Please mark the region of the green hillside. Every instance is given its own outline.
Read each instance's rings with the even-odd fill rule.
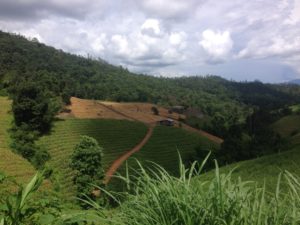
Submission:
[[[35,172],[34,168],[32,167],[30,163],[18,155],[13,153],[9,147],[10,139],[9,135],[7,130],[10,128],[12,117],[9,113],[11,106],[11,102],[5,97],[0,97],[0,171],[6,175],[10,176],[14,176],[17,182],[23,183],[28,181],[32,176]],[[0,187],[0,191],[3,191],[11,187],[5,185]]]
[[[240,177],[244,180],[250,180],[258,182],[261,186],[265,182],[268,189],[274,191],[278,177],[279,173],[285,170],[300,176],[300,115],[292,114],[281,118],[271,125],[272,128],[284,138],[286,139],[287,143],[285,147],[284,152],[270,155],[255,159],[251,160],[243,161],[239,162],[220,168],[220,171],[226,173],[235,168],[233,173],[233,177],[236,178]],[[210,179],[213,175],[213,171],[203,175],[201,179]]]
[[[50,135],[46,135],[39,140],[39,144],[45,147],[49,151],[51,158],[48,163],[50,167],[54,169],[54,175],[52,179],[55,188],[67,198],[74,196],[74,186],[72,183],[72,171],[69,167],[69,160],[74,147],[78,142],[81,135],[87,135],[95,138],[104,149],[103,165],[105,170],[109,166],[111,162],[140,142],[147,132],[147,128],[144,124],[137,122],[132,122],[124,120],[107,120],[85,119],[67,119],[55,122],[53,130]]]
[[[298,144],[300,144],[300,115],[290,115],[282,118],[275,122],[272,126],[275,131],[279,133],[282,137],[287,138],[289,142],[293,145]]]
[[[256,159],[244,161],[236,163],[220,168],[220,173],[227,173],[231,170],[234,169],[232,178],[240,178],[245,181],[253,181],[258,182],[261,187],[265,183],[268,190],[270,191],[274,191],[277,183],[279,173],[286,170],[296,175],[300,176],[300,145],[291,150],[281,153],[263,157]],[[214,176],[214,172],[212,171],[208,173],[197,179],[209,179]]]

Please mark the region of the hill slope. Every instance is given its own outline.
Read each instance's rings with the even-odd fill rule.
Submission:
[[[288,141],[290,146],[292,147],[298,145],[300,145],[300,115],[294,114],[292,114],[284,117],[272,124],[272,128]]]
[[[282,172],[286,170],[300,177],[300,145],[291,150],[281,153],[263,157],[256,159],[239,162],[231,165],[220,168],[220,173],[227,173],[231,170],[235,168],[232,174],[234,179],[235,178],[241,177],[245,181],[249,180],[257,182],[261,185],[265,184],[269,191],[275,191],[276,186],[278,178],[280,172]],[[209,179],[213,176],[213,171],[209,172],[209,173],[202,175],[202,177],[195,179]]]
[[[195,147],[199,145],[208,146],[209,151],[219,147],[219,145],[206,138],[205,136],[200,136],[199,134],[187,131],[181,128],[174,128],[162,126],[157,126],[154,130],[153,134],[149,141],[139,152],[135,154],[135,158],[142,161],[151,161],[157,163],[163,167],[172,174],[178,175],[179,153],[184,163],[192,158],[195,154]]]
[[[7,130],[10,128],[12,117],[9,113],[9,111],[11,108],[11,102],[5,97],[0,97],[0,155],[0,171],[9,176],[14,176],[18,182],[23,183],[29,181],[35,172],[35,170],[28,161],[24,159],[18,155],[13,153],[9,146],[10,138]],[[8,187],[1,187],[0,185],[0,190],[3,191]]]
[[[147,124],[155,125],[159,121],[167,119],[173,119],[174,124],[175,128],[180,126],[186,130],[190,132],[194,132],[201,136],[204,136],[216,143],[221,144],[224,140],[220,138],[201,130],[195,129],[179,121],[182,119],[186,119],[185,115],[173,112],[171,114],[168,109],[164,107],[149,103],[141,103],[137,102],[131,103],[123,103],[103,101],[83,99],[72,97],[71,100],[71,105],[66,107],[69,112],[64,112],[59,115],[60,118],[77,118],[84,119],[82,118],[103,119],[123,119],[133,121],[138,121]],[[158,115],[155,115],[152,110],[153,107],[158,110]]]

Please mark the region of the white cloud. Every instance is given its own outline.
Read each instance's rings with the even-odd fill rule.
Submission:
[[[275,37],[268,40],[254,39],[248,43],[247,47],[243,49],[238,53],[237,57],[240,58],[250,58],[248,57],[257,58],[262,58],[274,56],[284,57],[288,56],[287,57],[291,56],[295,54],[300,54],[300,37],[296,37],[292,39],[287,40],[282,37]]]
[[[148,19],[142,24],[141,29],[142,34],[148,35],[151,36],[157,36],[161,35],[160,23],[159,22],[157,19]]]
[[[115,49],[117,54],[120,55],[126,56],[130,54],[130,50],[128,45],[129,45],[126,37],[121,35],[113,35],[111,39],[111,41],[115,48],[113,49]]]
[[[90,39],[90,43],[92,48],[96,54],[104,51],[105,49],[105,45],[107,42],[106,34],[101,34],[94,38],[92,37],[88,38]]]
[[[294,25],[300,22],[300,0],[294,0],[294,3],[293,8],[290,13],[289,17],[284,21],[287,24]]]
[[[169,37],[170,44],[174,46],[176,46],[182,49],[186,47],[186,40],[187,36],[185,32],[181,31],[182,32],[172,32]]]
[[[210,61],[215,62],[221,61],[225,60],[228,56],[233,46],[233,42],[231,38],[230,33],[229,31],[220,32],[216,32],[212,30],[208,29],[202,32],[202,39],[203,40],[199,41],[199,45],[203,48],[208,55]]]
[[[12,32],[20,33],[29,37],[35,37],[49,45],[77,54],[101,57],[112,64],[121,64],[140,72],[169,74],[174,73],[179,74],[191,74],[212,73],[221,75],[228,74],[232,77],[239,77],[243,72],[244,66],[243,61],[262,62],[259,66],[271,67],[277,63],[279,69],[284,62],[291,72],[296,70],[300,73],[299,63],[300,53],[300,0],[255,0],[247,1],[241,0],[223,1],[207,0],[130,0],[126,1],[118,0],[111,1],[97,0],[92,0],[87,3],[85,0],[14,0],[0,0],[0,29]],[[247,73],[252,74],[254,80],[258,70],[251,69],[252,67],[247,67]],[[275,69],[269,76],[272,81]],[[234,65],[237,69],[233,70],[228,67]]]

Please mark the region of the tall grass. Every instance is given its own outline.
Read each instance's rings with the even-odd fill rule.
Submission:
[[[94,202],[90,202],[100,214],[99,215],[98,221],[106,221],[106,224],[151,225],[219,225],[223,224],[242,225],[285,225],[289,224],[293,225],[300,224],[300,179],[287,172],[280,174],[278,178],[277,188],[275,193],[268,193],[264,187],[257,187],[251,182],[231,179],[231,173],[227,174],[220,174],[218,167],[216,162],[215,177],[209,181],[194,180],[192,176],[199,175],[206,160],[200,167],[195,164],[188,171],[181,162],[180,165],[180,177],[174,177],[161,167],[157,165],[151,170],[145,170],[141,164],[138,174],[127,178],[122,178],[132,185],[130,191],[126,195],[126,201],[122,202],[118,200],[119,196],[112,196],[115,200],[119,202],[119,207],[111,217],[106,216],[104,219],[103,209]],[[288,184],[288,191],[284,193],[281,190],[281,185],[284,181]]]
[[[275,193],[268,193],[264,187],[255,186],[253,182],[231,179],[231,173],[221,175],[216,164],[215,177],[208,181],[202,181],[201,177],[195,180],[193,176],[199,176],[207,158],[201,165],[193,164],[189,170],[180,161],[180,177],[174,177],[161,167],[155,164],[153,169],[146,169],[140,164],[140,168],[137,174],[121,178],[128,184],[128,192],[118,195],[102,190],[119,204],[116,209],[108,210],[95,202],[83,200],[92,206],[93,210],[75,212],[67,211],[59,214],[48,222],[32,224],[87,224],[140,225],[259,225],[300,225],[300,178],[293,175],[286,171],[279,175]],[[0,223],[1,225],[28,224],[22,223],[33,216],[30,206],[26,203],[30,197],[32,192],[36,191],[42,181],[37,174],[26,187],[20,189],[13,201],[7,201],[7,209]],[[283,190],[280,186],[284,183],[288,187]]]

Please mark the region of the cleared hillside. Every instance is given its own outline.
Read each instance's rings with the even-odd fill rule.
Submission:
[[[59,117],[65,118],[71,117],[83,119],[84,118],[109,119],[125,119],[135,121],[133,120],[139,121],[145,123],[151,123],[156,122],[163,119],[170,118],[177,120],[180,118],[185,118],[185,116],[177,113],[169,113],[167,109],[150,103],[123,103],[106,101],[102,101],[83,99],[72,97],[71,100],[71,104],[66,108],[71,111],[68,113],[61,113]],[[151,107],[155,107],[158,109],[159,115],[154,115]]]
[[[175,128],[180,126],[189,132],[193,132],[205,137],[216,143],[221,144],[224,140],[220,138],[201,130],[195,129],[187,125],[180,122],[180,119],[185,119],[185,115],[176,113],[169,113],[169,109],[154,104],[146,103],[125,103],[102,101],[83,99],[72,97],[70,105],[66,107],[68,112],[64,112],[59,114],[59,118],[77,118],[81,119],[85,118],[94,119],[116,119],[121,120],[123,119],[133,121],[138,121],[147,124],[155,125],[159,121],[167,119],[173,119]],[[152,110],[154,106],[158,111],[158,115],[155,115]]]
[[[143,139],[147,131],[147,126],[141,123],[125,120],[83,119],[66,119],[55,122],[53,130],[49,135],[42,137],[39,143],[47,148],[51,156],[51,158],[48,163],[54,170],[53,182],[56,189],[66,198],[70,198],[74,196],[74,186],[72,183],[72,171],[69,167],[70,157],[75,146],[79,141],[80,135],[87,135],[95,138],[104,149],[103,164],[105,169],[116,159],[125,152],[128,151]]]
[[[0,171],[9,176],[15,177],[16,181],[20,183],[24,183],[30,180],[34,173],[35,173],[35,169],[31,165],[31,164],[20,156],[12,152],[9,146],[10,140],[9,133],[8,135],[8,130],[10,126],[12,118],[11,114],[8,113],[11,108],[11,101],[4,97],[0,97]],[[0,186],[0,192],[8,189],[11,187],[4,184],[4,186]]]

